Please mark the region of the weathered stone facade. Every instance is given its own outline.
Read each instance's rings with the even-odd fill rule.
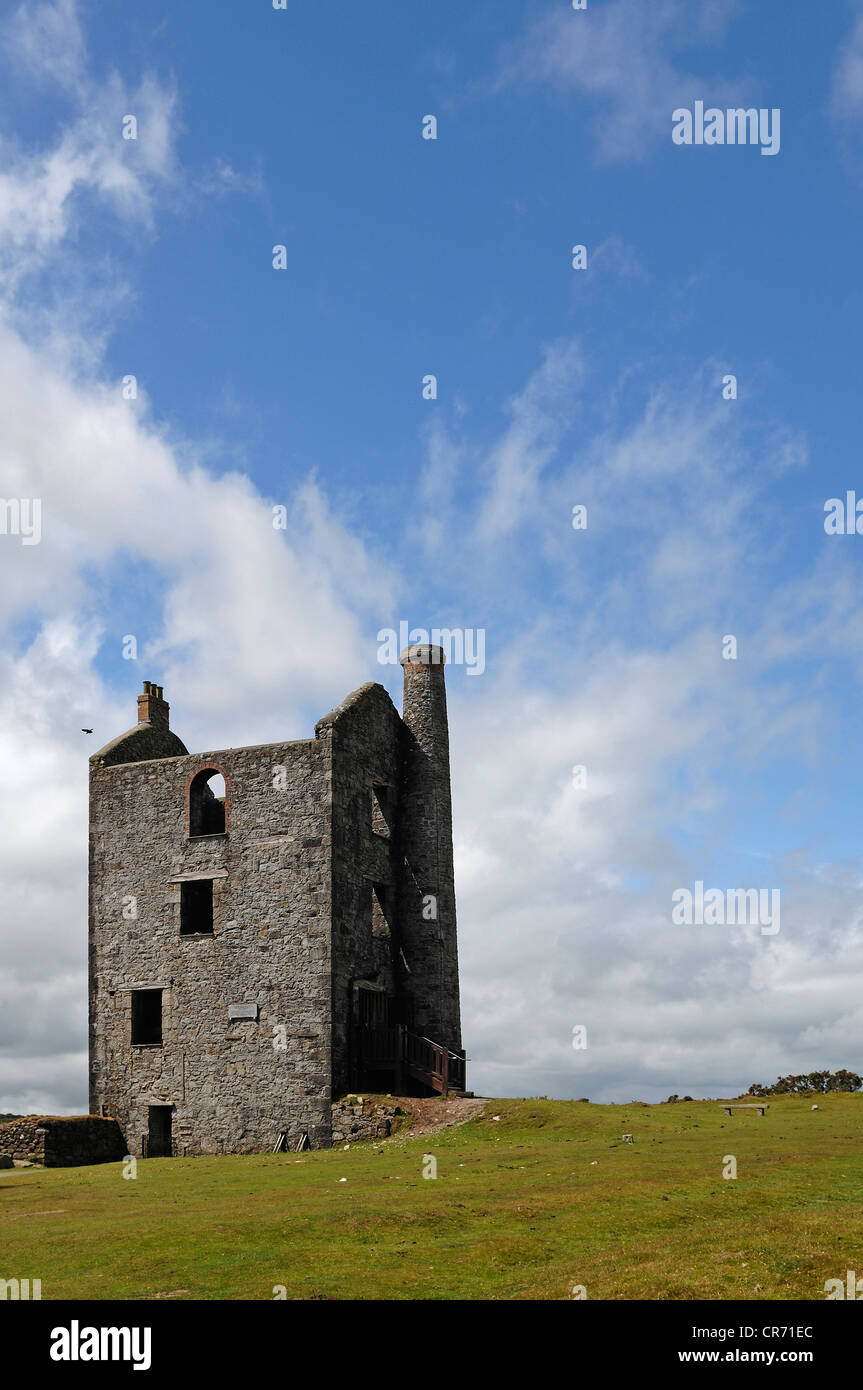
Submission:
[[[28,1116],[0,1125],[0,1155],[8,1155],[10,1160],[25,1160],[48,1167],[73,1166],[121,1160],[127,1152],[119,1125],[111,1118],[90,1115],[70,1117]]]
[[[161,687],[145,683],[137,726],[92,757],[90,769],[90,1104],[94,1112],[118,1117],[130,1154],[250,1152],[272,1149],[281,1132],[291,1148],[306,1134],[312,1147],[327,1146],[332,1138],[331,1099],[365,1080],[358,1039],[373,1026],[418,1028],[446,1049],[461,1049],[443,657],[439,648],[416,648],[403,654],[406,696],[402,719],[381,685],[365,684],[316,725],[314,739],[191,755],[171,729]],[[206,779],[224,777],[225,799],[215,797]],[[383,1089],[396,1091],[402,1075],[389,1073]]]

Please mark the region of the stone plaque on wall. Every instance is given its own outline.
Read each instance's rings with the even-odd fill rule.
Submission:
[[[241,1003],[243,1004],[229,1004],[229,1019],[233,1021],[245,1019],[258,1020],[258,1004]]]

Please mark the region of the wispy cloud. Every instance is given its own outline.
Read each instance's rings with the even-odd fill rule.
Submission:
[[[863,5],[857,4],[851,29],[839,49],[833,73],[831,91],[831,108],[834,115],[841,119],[859,119],[863,114]]]
[[[22,5],[0,30],[0,52],[7,69],[17,64],[41,83],[59,85],[69,98],[72,114],[53,139],[37,149],[7,141],[0,145],[0,283],[7,294],[31,273],[42,269],[60,242],[72,232],[83,194],[93,197],[138,231],[151,227],[155,197],[178,178],[176,150],[178,115],[176,92],[148,73],[135,85],[128,84],[115,70],[100,82],[92,72],[74,0],[57,0],[33,7]],[[137,123],[136,139],[123,139],[123,121],[131,115]]]
[[[80,19],[77,0],[44,0],[44,3],[22,3],[4,25],[3,36],[6,58],[28,76],[43,85],[56,85],[84,101],[90,88],[86,42]]]
[[[264,194],[266,186],[262,170],[258,168],[248,171],[237,170],[227,159],[218,158],[211,166],[195,177],[193,184],[195,190],[207,198],[215,198],[236,195],[259,197]]]
[[[546,349],[541,366],[533,373],[523,389],[507,403],[510,425],[489,453],[484,466],[487,481],[483,506],[477,520],[476,538],[482,545],[500,540],[526,521],[538,501],[538,484],[545,467],[554,456],[560,439],[571,425],[586,367],[578,342],[562,341]]]
[[[618,236],[614,235],[608,237],[592,250],[589,261],[590,270],[601,272],[604,275],[611,274],[625,280],[646,280],[649,276],[635,249]]]
[[[46,268],[60,243],[74,238],[86,199],[94,200],[118,219],[133,236],[152,233],[157,208],[168,199],[175,208],[202,197],[212,200],[234,195],[258,197],[265,191],[262,169],[238,170],[228,159],[218,158],[198,173],[182,169],[177,146],[183,129],[176,85],[149,72],[133,83],[115,70],[98,77],[91,62],[76,0],[49,0],[39,5],[21,5],[0,27],[0,64],[67,98],[70,113],[60,129],[37,149],[20,142],[0,141],[0,284],[7,297],[32,275]],[[134,138],[124,138],[124,126],[130,116],[135,122]]]
[[[587,135],[599,162],[619,162],[643,159],[660,140],[670,141],[671,113],[677,107],[705,97],[718,104],[736,102],[738,86],[720,77],[689,72],[678,57],[683,51],[721,39],[738,6],[707,0],[611,0],[578,12],[566,6],[554,7],[502,55],[500,84],[545,83],[562,95],[575,95],[595,110]],[[574,138],[585,140],[583,128]]]

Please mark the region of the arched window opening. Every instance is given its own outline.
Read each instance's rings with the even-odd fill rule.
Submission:
[[[191,784],[189,796],[189,832],[191,837],[224,833],[226,829],[226,787],[223,775],[214,769],[204,769],[196,775]]]

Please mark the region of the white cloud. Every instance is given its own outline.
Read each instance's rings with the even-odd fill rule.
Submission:
[[[662,1099],[672,1092],[721,1095],[786,1072],[855,1064],[855,1031],[863,1017],[857,984],[863,964],[863,884],[859,867],[823,872],[811,860],[792,867],[769,857],[755,866],[745,886],[782,884],[782,934],[767,941],[756,928],[681,928],[670,923],[671,893],[700,875],[711,885],[710,860],[722,844],[722,818],[730,816],[729,835],[746,805],[723,804],[722,768],[737,765],[738,745],[763,746],[775,710],[761,706],[758,684],[730,693],[698,648],[679,648],[667,654],[594,657],[589,680],[579,676],[577,659],[563,662],[561,689],[525,704],[524,691],[494,693],[474,709],[463,703],[452,721],[463,998],[476,1087],[485,1093],[587,1095],[595,1099]],[[785,762],[793,762],[801,730],[812,716],[788,694],[789,721],[779,736]],[[568,772],[575,761],[588,765],[587,791],[573,789]],[[588,1049],[572,1050],[572,1028],[588,1027]]]
[[[700,97],[718,105],[737,104],[738,87],[722,79],[692,74],[674,60],[682,50],[720,37],[738,6],[703,0],[609,0],[579,13],[564,5],[553,8],[504,53],[500,83],[541,82],[564,94],[575,93],[598,108],[590,129],[597,160],[613,162],[643,158],[660,139],[670,143],[671,111]],[[584,139],[581,130],[573,138]]]
[[[175,93],[147,75],[134,87],[127,86],[116,72],[97,85],[76,57],[73,96],[76,113],[50,146],[35,150],[7,142],[0,143],[0,285],[8,295],[25,276],[41,269],[60,242],[74,230],[81,193],[95,197],[140,232],[150,228],[154,198],[177,177],[175,146],[178,127],[177,103]],[[123,139],[123,119],[132,114],[137,122],[137,139]],[[16,28],[19,35],[31,32],[19,15]],[[47,71],[52,72],[49,49]]]
[[[856,119],[863,115],[863,6],[857,5],[855,18],[849,33],[839,50],[833,74],[831,92],[831,104],[834,115],[843,119]]]
[[[83,99],[87,89],[87,57],[85,40],[80,21],[77,0],[47,0],[47,3],[22,3],[5,24],[2,36],[7,57],[31,78],[47,85],[57,85]]]
[[[274,530],[272,506],[239,472],[215,477],[203,466],[182,466],[175,446],[150,423],[141,404],[123,401],[119,387],[68,382],[11,331],[0,331],[0,413],[11,422],[2,449],[5,495],[41,498],[43,536],[39,548],[6,543],[0,549],[0,621],[8,625],[33,610],[90,619],[98,613],[101,593],[88,581],[93,565],[105,572],[120,556],[151,568],[164,597],[153,602],[160,635],[145,650],[200,710],[220,709],[224,702],[219,675],[228,641],[237,670],[232,681],[232,705],[249,709],[262,698],[326,699],[325,691],[362,667],[362,642],[377,613],[392,602],[391,582],[383,569],[331,514],[317,486],[308,481],[291,497],[288,530]]]
[[[488,455],[486,469],[489,480],[484,503],[476,529],[476,539],[484,545],[500,540],[526,521],[529,513],[539,501],[538,485],[544,470],[555,454],[559,441],[571,423],[585,369],[580,346],[574,342],[560,342],[545,350],[542,364],[531,376],[524,389],[512,398],[507,407],[512,422]]]
[[[647,273],[635,250],[617,235],[611,235],[590,252],[589,265],[592,270],[600,270],[603,274],[610,273],[624,279],[647,280]]]
[[[261,196],[265,189],[263,174],[259,168],[245,172],[237,169],[227,160],[220,158],[215,161],[212,166],[195,178],[194,185],[196,192],[205,197],[212,198],[238,194],[253,196]]]

